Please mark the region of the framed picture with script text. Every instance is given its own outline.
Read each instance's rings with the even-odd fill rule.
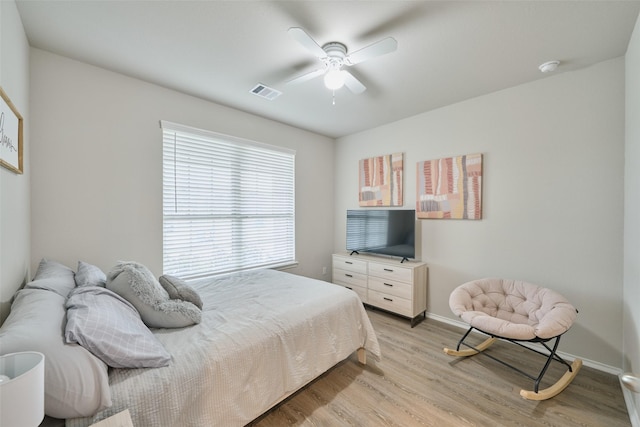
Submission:
[[[0,105],[0,165],[18,174],[23,174],[23,119],[17,109],[3,89],[0,87],[1,102]]]

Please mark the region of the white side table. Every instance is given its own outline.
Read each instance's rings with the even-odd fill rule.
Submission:
[[[7,354],[0,357],[0,427],[37,427],[44,418],[44,357],[42,353],[29,351]]]

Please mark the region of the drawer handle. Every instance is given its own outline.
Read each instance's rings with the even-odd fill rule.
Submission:
[[[353,276],[350,274],[345,274],[346,277],[348,277],[352,278]]]
[[[392,269],[384,268],[384,271],[391,272],[395,271]]]
[[[383,283],[384,285],[389,287],[393,287],[393,284],[385,283]]]
[[[382,298],[387,301],[393,302],[393,299],[385,297]]]
[[[346,264],[353,264],[353,263],[349,261],[345,261]]]

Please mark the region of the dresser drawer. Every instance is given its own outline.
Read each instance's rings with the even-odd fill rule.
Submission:
[[[366,288],[367,286],[367,278],[366,274],[354,272],[336,268],[334,268],[332,273],[333,277],[333,282],[344,285],[358,286]]]
[[[375,291],[400,297],[411,301],[413,294],[413,287],[410,283],[406,283],[370,276],[368,280],[368,288]]]
[[[368,303],[375,306],[409,317],[413,317],[412,309],[412,305],[410,300],[403,298],[380,292],[369,289],[368,294]]]
[[[347,270],[352,272],[361,273],[365,275],[367,274],[367,261],[355,259],[349,257],[337,256],[333,256],[333,268],[336,269]]]
[[[413,278],[412,275],[412,269],[388,264],[381,264],[374,262],[369,262],[369,268],[368,275],[373,276],[409,283],[411,283]]]

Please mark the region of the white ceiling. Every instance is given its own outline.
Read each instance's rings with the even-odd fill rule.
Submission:
[[[17,0],[17,6],[29,41],[32,46],[154,83],[221,104],[335,138],[350,134],[457,102],[549,76],[538,71],[538,65],[549,60],[561,60],[557,73],[573,71],[601,61],[624,55],[640,9],[640,1],[293,1],[56,1]],[[352,52],[390,35],[398,41],[398,51],[352,66],[349,70],[368,87],[366,92],[356,95],[343,88],[335,92],[336,104],[332,106],[332,95],[320,78],[298,85],[284,85],[287,79],[318,67],[319,61],[286,33],[289,27],[302,27],[320,44],[340,40]],[[270,102],[249,92],[259,82],[283,92],[282,96]]]

